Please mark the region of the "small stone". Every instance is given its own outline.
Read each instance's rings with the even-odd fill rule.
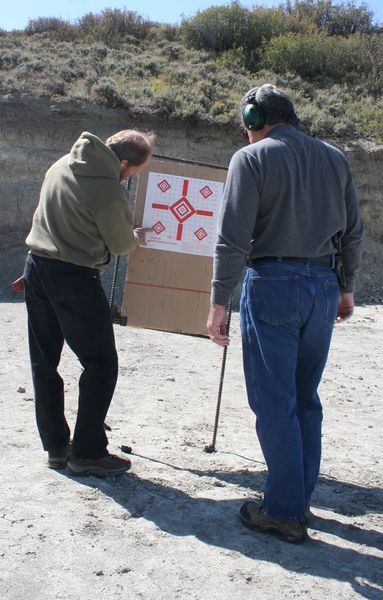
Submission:
[[[124,574],[129,573],[133,570],[131,568],[127,567],[123,567],[117,570],[118,575],[119,574]]]
[[[96,576],[104,576],[104,574],[102,570],[96,572]]]
[[[167,381],[175,382],[175,378],[173,377],[167,377],[166,380]]]
[[[26,391],[26,389],[24,387],[20,386],[17,388],[17,392],[20,393],[25,393]]]

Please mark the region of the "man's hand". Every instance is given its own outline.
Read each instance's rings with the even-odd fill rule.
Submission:
[[[24,291],[24,277],[22,276],[12,282],[11,286],[14,291],[18,293]]]
[[[336,319],[336,323],[340,323],[346,321],[352,316],[354,308],[354,294],[351,292],[341,292],[341,294],[338,306],[338,310]]]
[[[207,325],[208,332],[211,340],[217,344],[223,347],[229,345],[229,338],[227,334],[227,311],[225,306],[214,304],[211,306],[208,318]]]
[[[143,228],[139,227],[135,227],[134,232],[134,234],[138,241],[138,245],[141,246],[145,246],[146,244],[146,233],[152,231],[152,227]]]

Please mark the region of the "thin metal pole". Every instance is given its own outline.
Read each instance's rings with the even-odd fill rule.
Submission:
[[[112,309],[113,309],[114,301],[118,272],[120,259],[120,255],[116,255],[115,257],[115,261],[113,270],[113,274],[112,281],[110,297],[109,304],[111,308]]]
[[[180,163],[213,168],[227,171],[228,167],[220,164],[216,164],[190,159],[186,159],[169,155],[159,154],[157,153],[152,155],[154,159],[155,158],[163,159]]]
[[[109,304],[113,312],[113,307],[116,288],[120,259],[120,255],[116,255],[115,258],[112,281],[110,296]],[[130,176],[126,185],[126,190],[129,198],[130,198],[131,184],[131,178]]]
[[[204,451],[208,453],[216,452],[216,446],[215,448],[217,434],[220,411],[222,394],[224,377],[226,361],[228,346],[225,346],[223,351],[219,384],[217,402],[216,408],[214,428],[212,442],[211,444],[204,447]],[[229,335],[230,326],[232,309],[232,298],[230,298],[228,306],[227,320],[226,325],[227,335]]]
[[[109,304],[111,310],[112,318],[113,323],[114,321],[114,301],[116,289],[118,274],[120,259],[120,255],[116,255],[113,270],[111,289],[110,293]],[[129,178],[126,187],[128,194],[130,193],[131,182],[131,178]],[[104,429],[107,431],[111,431],[111,427],[104,421]]]

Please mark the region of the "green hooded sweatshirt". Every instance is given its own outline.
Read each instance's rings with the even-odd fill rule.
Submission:
[[[133,217],[128,205],[127,193],[120,183],[120,162],[116,154],[97,137],[89,132],[83,132],[72,148],[69,154],[64,156],[51,166],[47,172],[42,186],[39,203],[34,215],[31,231],[26,239],[26,243],[34,254],[101,270],[109,262],[110,254],[128,254],[136,248],[137,240],[133,232]]]

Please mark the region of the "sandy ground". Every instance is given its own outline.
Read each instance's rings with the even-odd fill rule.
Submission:
[[[114,453],[125,443],[133,448],[131,472],[115,479],[79,478],[47,469],[34,422],[34,403],[28,361],[24,303],[0,303],[1,411],[2,415],[0,529],[0,598],[8,600],[46,600],[225,599],[337,598],[383,599],[382,396],[383,306],[359,306],[352,321],[336,328],[330,358],[320,390],[325,410],[324,453],[320,479],[312,501],[315,517],[309,530],[310,540],[301,546],[292,546],[274,538],[249,531],[238,522],[238,511],[243,499],[260,497],[265,476],[265,466],[254,431],[254,419],[247,405],[242,374],[238,314],[234,314],[223,393],[217,452],[209,455],[202,450],[212,436],[222,351],[206,339],[115,326],[120,359],[120,378],[108,417],[110,448]],[[77,378],[81,370],[75,357],[65,348],[61,369],[66,385],[67,415],[72,426],[75,418]]]

